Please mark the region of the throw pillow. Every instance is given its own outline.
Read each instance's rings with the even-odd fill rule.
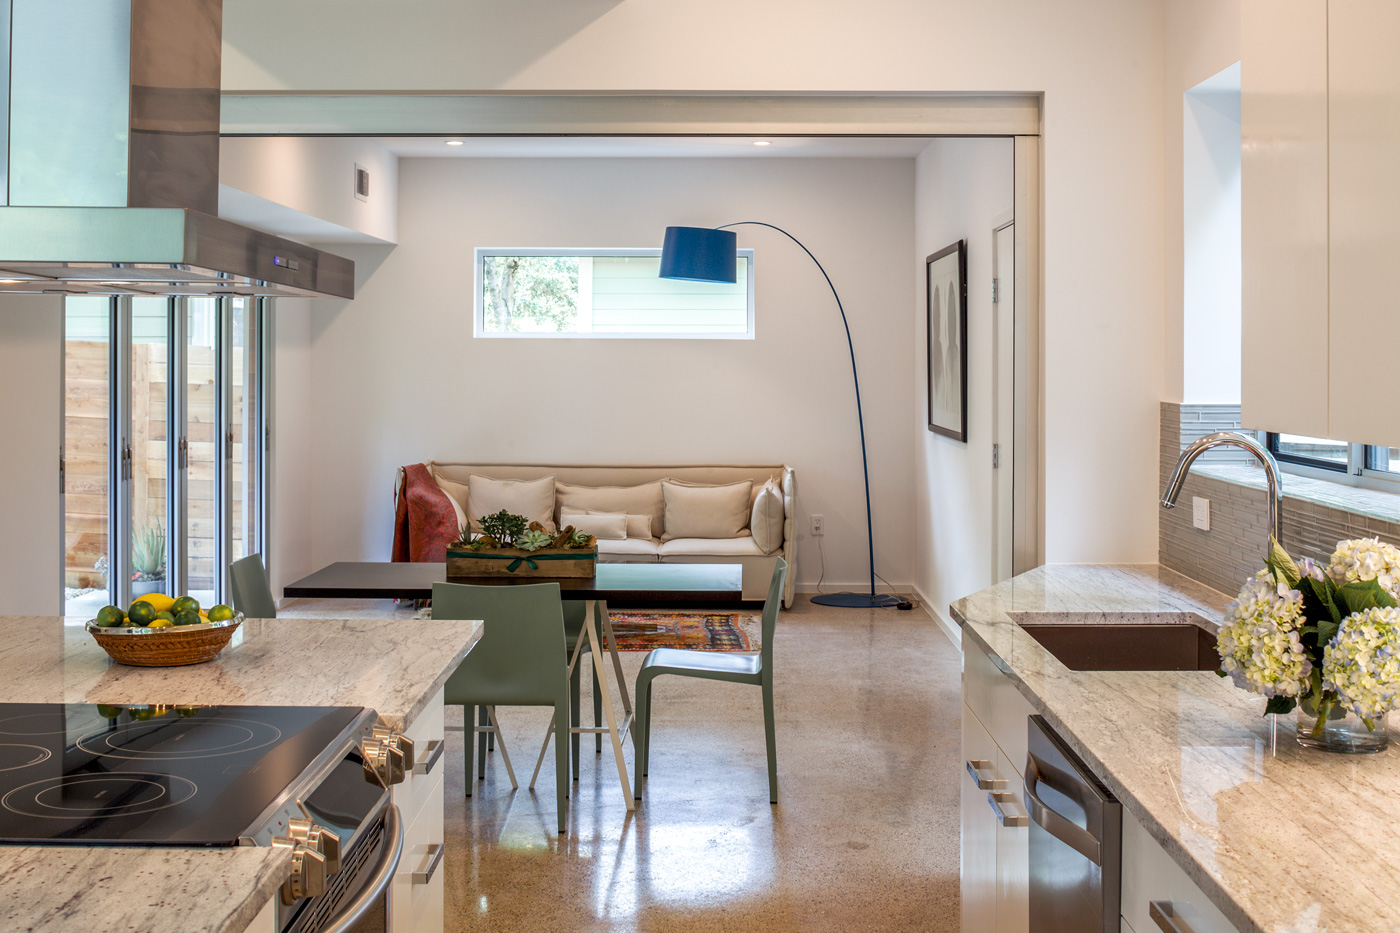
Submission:
[[[623,513],[586,513],[582,515],[572,515],[566,524],[572,524],[576,530],[596,537],[600,540],[623,540],[629,537],[627,529],[627,516]]]
[[[564,483],[557,483],[557,501],[561,509],[565,506],[585,511],[618,512],[633,515],[645,515],[650,517],[650,532],[657,535],[663,530],[664,512],[664,503],[660,480],[634,486],[606,486],[596,487]]]
[[[454,511],[456,526],[459,532],[464,527],[468,525],[468,521],[464,508],[467,498],[468,486],[447,480],[434,475],[435,481],[449,501]]]
[[[739,483],[714,486],[685,485],[668,481],[661,482],[666,513],[662,541],[678,538],[731,538],[740,536],[746,529],[750,515],[750,497],[752,480]]]
[[[555,480],[553,475],[529,481],[498,480],[472,473],[469,477],[467,511],[474,532],[480,533],[479,519],[503,510],[512,514],[524,516],[528,521],[539,521],[548,531],[555,531],[554,514]]]
[[[627,534],[628,538],[648,539],[652,538],[651,527],[651,516],[644,514],[640,515],[636,514],[593,510],[585,510],[567,506],[561,506],[560,528],[574,523],[573,518],[580,515],[608,515],[621,514],[625,515]]]
[[[782,545],[785,519],[783,495],[774,479],[770,479],[760,487],[752,508],[750,526],[755,543],[765,555],[773,553]]]

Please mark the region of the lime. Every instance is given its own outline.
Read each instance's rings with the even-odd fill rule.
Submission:
[[[197,611],[186,609],[176,614],[174,621],[177,626],[182,626],[200,624],[204,622],[204,619]]]
[[[194,597],[188,596],[184,596],[174,601],[169,610],[178,618],[179,614],[187,610],[198,613],[201,607],[199,603]]]
[[[173,619],[157,617],[150,622],[147,627],[152,628],[174,627],[176,624]]]
[[[98,611],[95,618],[95,624],[101,627],[114,627],[122,625],[125,615],[119,607],[112,605],[107,605]]]
[[[219,604],[212,607],[208,610],[208,618],[211,622],[228,620],[234,618],[234,610],[229,606],[225,604]]]
[[[181,705],[175,707],[177,715],[182,718],[191,718],[196,715],[201,707],[196,705]]]
[[[174,614],[170,611],[162,610],[155,613],[156,620],[165,620],[173,624],[175,620]]]
[[[123,707],[103,704],[97,704],[96,709],[97,713],[102,717],[106,719],[115,719],[119,717],[123,711]]]
[[[136,601],[131,604],[127,614],[131,626],[146,626],[156,618],[157,612],[150,603],[142,601]]]

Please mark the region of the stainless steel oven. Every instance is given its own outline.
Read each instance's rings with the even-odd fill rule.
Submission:
[[[1122,824],[1121,805],[1039,714],[1029,717],[1027,757],[1024,774],[1024,797],[1030,820],[1029,852],[1030,868],[1030,933],[1120,933]]]

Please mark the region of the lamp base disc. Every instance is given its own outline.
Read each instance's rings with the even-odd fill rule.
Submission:
[[[880,594],[838,593],[836,594],[820,594],[812,597],[810,601],[814,604],[847,608],[893,608],[905,601],[903,597],[893,594]]]

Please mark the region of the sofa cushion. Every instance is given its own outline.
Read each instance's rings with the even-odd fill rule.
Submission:
[[[598,540],[599,559],[614,560],[621,562],[656,562],[660,540],[633,538],[619,540]]]
[[[678,538],[733,538],[745,530],[749,523],[752,481],[713,486],[690,485],[666,480],[661,483],[665,507],[663,542]]]
[[[566,524],[574,526],[577,531],[594,536],[600,540],[623,540],[628,538],[627,517],[624,513],[589,513],[575,514],[568,517]]]
[[[464,510],[467,493],[467,486],[446,480],[439,477],[434,477],[436,483],[443,492],[454,512],[456,526],[460,534],[461,529],[468,525],[468,520]]]
[[[753,504],[750,520],[750,528],[754,541],[764,554],[770,554],[782,546],[784,530],[784,505],[782,492],[774,481],[770,479],[760,487]]]
[[[555,480],[553,475],[529,481],[498,480],[472,473],[469,477],[467,511],[474,532],[480,533],[479,518],[504,510],[512,514],[524,516],[528,521],[539,521],[548,531],[554,531]]]
[[[564,483],[557,483],[556,500],[560,511],[564,506],[585,511],[616,512],[651,516],[650,534],[661,534],[664,518],[664,502],[660,480],[635,486],[588,486]]]
[[[762,557],[765,553],[757,546],[754,537],[746,536],[726,538],[676,538],[662,543],[658,549],[658,555],[663,561],[682,557],[697,556],[730,557]]]
[[[572,520],[579,516],[623,515],[625,519],[626,537],[648,539],[653,537],[651,530],[651,516],[647,514],[637,514],[579,509],[568,506],[561,506],[559,524],[560,528],[576,523]]]

